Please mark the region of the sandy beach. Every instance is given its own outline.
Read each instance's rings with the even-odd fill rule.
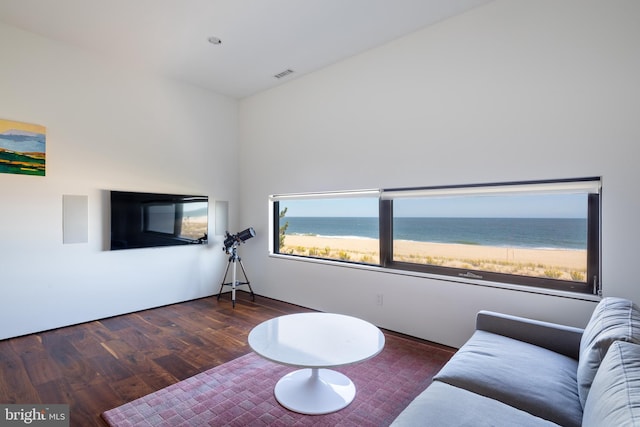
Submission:
[[[551,277],[561,279],[582,281],[586,272],[586,250],[534,249],[510,248],[460,244],[449,244],[408,241],[396,241],[394,248],[394,259],[405,261],[462,268],[484,270],[540,277]],[[334,238],[313,236],[287,235],[281,252],[302,255],[307,255],[375,264],[379,262],[379,254],[378,241],[374,239],[356,238]]]

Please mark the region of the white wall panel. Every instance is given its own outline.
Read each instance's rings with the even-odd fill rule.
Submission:
[[[640,229],[637,224],[640,201],[636,185],[640,177],[633,152],[640,142],[640,85],[640,58],[636,43],[640,38],[640,3],[627,1],[521,1],[499,0],[240,102],[240,153],[246,173],[241,176],[241,219],[255,227],[259,237],[244,248],[247,264],[265,274],[254,286],[258,293],[324,310],[357,314],[382,326],[454,346],[463,343],[471,332],[476,311],[485,308],[584,326],[595,302],[413,277],[268,258],[267,196],[271,194],[412,186],[428,186],[601,176],[603,180],[603,294],[629,297],[640,303],[640,286],[634,278]],[[384,292],[384,306],[376,307],[376,293]]]
[[[45,178],[0,173],[0,339],[209,295],[216,292],[226,259],[213,235],[209,246],[193,245],[182,247],[109,251],[109,189],[207,195],[212,199],[229,200],[231,216],[237,213],[237,101],[202,89],[162,78],[140,70],[128,69],[126,65],[106,62],[90,53],[0,24],[0,118],[45,125],[47,129]],[[63,245],[63,211],[61,204],[63,194],[87,195],[88,207],[86,230],[89,241],[80,245]],[[209,224],[213,230],[214,210],[211,205]]]

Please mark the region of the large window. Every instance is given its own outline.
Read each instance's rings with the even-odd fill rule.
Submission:
[[[365,192],[329,194],[273,196],[274,216],[274,253],[376,265],[387,268],[416,271],[477,280],[525,285],[588,293],[598,293],[600,278],[600,180],[595,178],[584,179],[459,186],[389,189]]]
[[[380,264],[379,221],[379,193],[366,191],[292,196],[290,197],[281,196],[274,202],[277,234],[275,240],[275,253],[371,264]]]

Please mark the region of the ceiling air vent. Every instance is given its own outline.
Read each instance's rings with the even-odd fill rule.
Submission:
[[[284,77],[293,73],[294,71],[290,69],[287,69],[273,76],[276,78],[280,79]]]

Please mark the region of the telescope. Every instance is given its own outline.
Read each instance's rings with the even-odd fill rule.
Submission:
[[[228,254],[230,253],[230,249],[237,247],[238,244],[242,243],[251,238],[255,236],[256,234],[253,228],[251,227],[232,235],[227,231],[225,235],[224,245],[223,250]]]
[[[233,309],[235,308],[236,296],[236,287],[240,285],[248,285],[252,301],[255,301],[255,297],[241,259],[237,253],[237,249],[238,245],[255,236],[256,234],[253,228],[250,227],[233,235],[226,231],[223,250],[228,254],[230,254],[227,267],[225,271],[217,298],[219,301],[224,286],[231,286],[231,296]],[[241,281],[237,280],[236,266],[239,262],[245,280]],[[232,275],[232,279],[230,282],[226,282],[227,275],[232,264],[233,264]]]

